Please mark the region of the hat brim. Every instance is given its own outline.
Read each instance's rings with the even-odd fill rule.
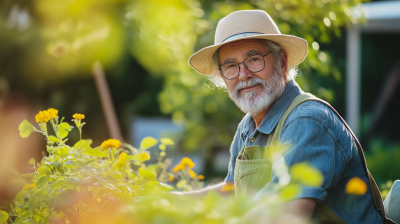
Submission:
[[[263,39],[272,41],[282,46],[285,50],[287,54],[288,60],[288,64],[289,68],[296,66],[304,60],[308,52],[308,46],[307,41],[301,38],[294,36],[290,35],[278,34],[261,34],[257,35],[248,37],[244,37],[225,42],[218,44],[209,46],[202,49],[193,54],[189,59],[189,63],[193,69],[200,73],[204,75],[212,75],[214,65],[212,60],[216,51],[223,45],[233,42],[245,39]]]

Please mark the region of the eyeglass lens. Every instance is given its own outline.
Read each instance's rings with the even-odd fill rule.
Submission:
[[[244,61],[245,66],[248,70],[252,72],[256,72],[261,71],[264,67],[265,63],[264,62],[264,57],[261,55],[255,55],[248,58]],[[226,77],[224,78],[231,79],[236,78],[239,74],[239,63],[229,63],[222,65],[221,68],[222,74]]]

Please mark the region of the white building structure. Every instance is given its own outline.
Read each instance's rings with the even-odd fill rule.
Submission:
[[[364,15],[367,22],[348,26],[347,33],[347,60],[346,83],[347,81],[346,90],[346,120],[353,131],[357,135],[359,132],[360,109],[361,95],[361,47],[361,33],[367,32],[372,33],[400,33],[400,0],[394,0],[390,1],[384,1],[365,3],[360,6],[353,9],[353,14],[356,18],[360,18]]]

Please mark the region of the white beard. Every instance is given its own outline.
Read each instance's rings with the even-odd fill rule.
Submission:
[[[275,68],[272,74],[271,78],[266,81],[259,78],[252,78],[246,82],[240,80],[236,86],[234,91],[228,90],[229,96],[241,110],[245,113],[249,113],[253,115],[257,115],[269,107],[277,99],[282,95],[285,87],[285,83],[280,71],[279,66],[278,69]],[[257,96],[259,90],[255,90],[248,92],[241,92],[242,89],[254,86],[256,85],[260,85],[263,87],[263,91]]]

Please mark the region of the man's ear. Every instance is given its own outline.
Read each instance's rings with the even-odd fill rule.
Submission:
[[[281,70],[285,80],[287,79],[288,66],[287,61],[287,56],[286,51],[282,49],[280,52],[281,58]]]

